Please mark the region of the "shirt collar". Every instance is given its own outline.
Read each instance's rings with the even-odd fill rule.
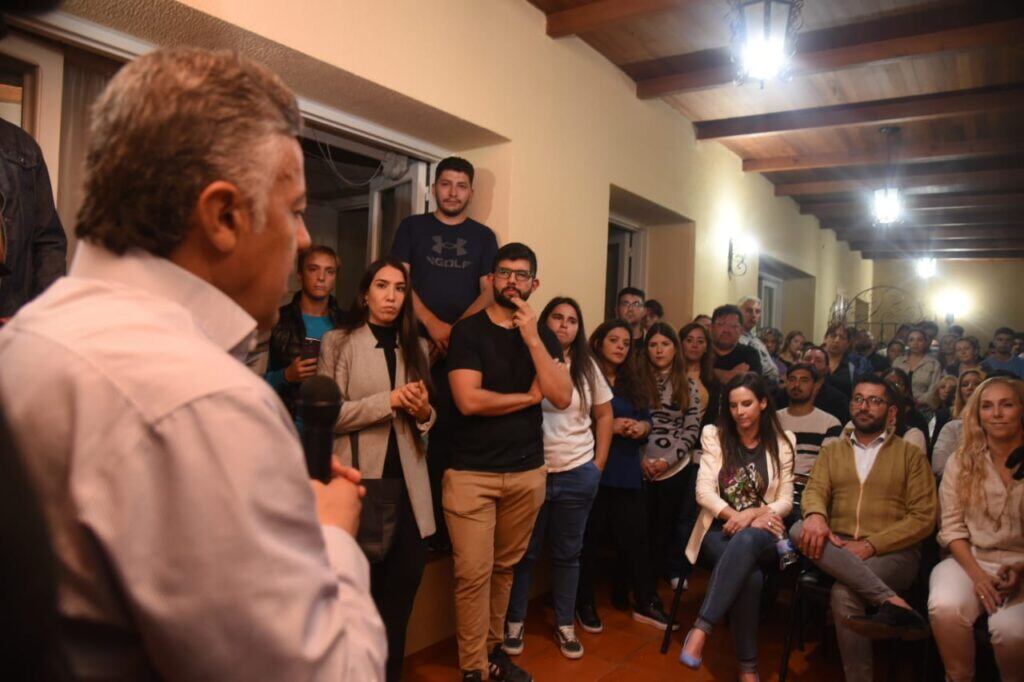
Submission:
[[[875,439],[867,445],[863,445],[856,439],[854,427],[852,425],[845,428],[845,434],[855,448],[860,447],[860,448],[869,449],[883,445],[894,432],[891,430],[887,429]]]
[[[154,296],[169,300],[183,307],[192,318],[199,330],[215,344],[234,355],[242,357],[251,350],[255,341],[256,321],[234,301],[219,289],[169,260],[138,249],[130,249],[120,256],[100,246],[79,240],[69,274],[70,277],[99,280],[141,290]]]

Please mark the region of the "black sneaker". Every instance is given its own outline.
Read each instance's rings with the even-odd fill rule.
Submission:
[[[584,652],[583,646],[575,634],[573,624],[562,626],[556,626],[555,635],[555,639],[561,652],[566,658],[573,659],[578,659],[582,657]]]
[[[669,619],[665,613],[659,600],[654,600],[649,604],[642,606],[637,606],[633,609],[632,614],[633,619],[638,622],[644,623],[663,631],[668,627]],[[672,623],[672,629],[677,631],[680,627],[678,623]]]
[[[495,645],[489,657],[489,675],[490,679],[497,680],[504,682],[533,682],[533,678],[529,673],[512,662],[500,645]]]
[[[926,638],[929,634],[927,621],[915,610],[902,607],[885,601],[873,615],[847,616],[846,625],[853,631],[871,639],[894,639],[917,640]]]
[[[595,634],[603,632],[603,623],[594,606],[587,604],[582,604],[577,607],[576,612],[576,617],[584,631]]]
[[[482,682],[482,675],[481,671],[473,670],[475,671],[462,671],[462,682]]]
[[[515,623],[506,621],[504,628],[505,633],[502,648],[508,655],[518,655],[522,653],[524,649],[524,634],[525,626],[523,622]]]

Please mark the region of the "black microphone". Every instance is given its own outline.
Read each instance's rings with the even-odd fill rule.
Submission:
[[[333,429],[341,409],[341,395],[337,383],[329,377],[318,375],[304,381],[300,389],[297,404],[297,411],[301,426],[301,439],[310,478],[326,483],[330,481],[333,438]]]

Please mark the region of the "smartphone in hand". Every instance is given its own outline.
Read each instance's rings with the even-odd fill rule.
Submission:
[[[318,339],[307,337],[302,341],[301,353],[301,357],[305,360],[318,358],[320,350],[321,341]]]

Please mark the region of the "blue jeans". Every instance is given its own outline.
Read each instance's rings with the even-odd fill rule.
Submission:
[[[758,622],[759,608],[764,577],[758,562],[766,552],[772,552],[768,559],[775,560],[774,537],[768,531],[748,527],[731,537],[724,535],[721,520],[716,520],[703,539],[701,550],[703,557],[715,563],[696,626],[709,634],[713,625],[720,623],[728,611],[730,618],[730,625],[740,669],[744,671],[756,671]]]
[[[545,500],[538,514],[527,551],[515,568],[506,621],[523,622],[526,618],[533,567],[540,554],[546,534],[550,541],[550,555],[552,566],[552,587],[556,625],[571,625],[573,621],[580,566],[580,557],[586,524],[600,481],[601,473],[592,460],[571,470],[547,474]]]

